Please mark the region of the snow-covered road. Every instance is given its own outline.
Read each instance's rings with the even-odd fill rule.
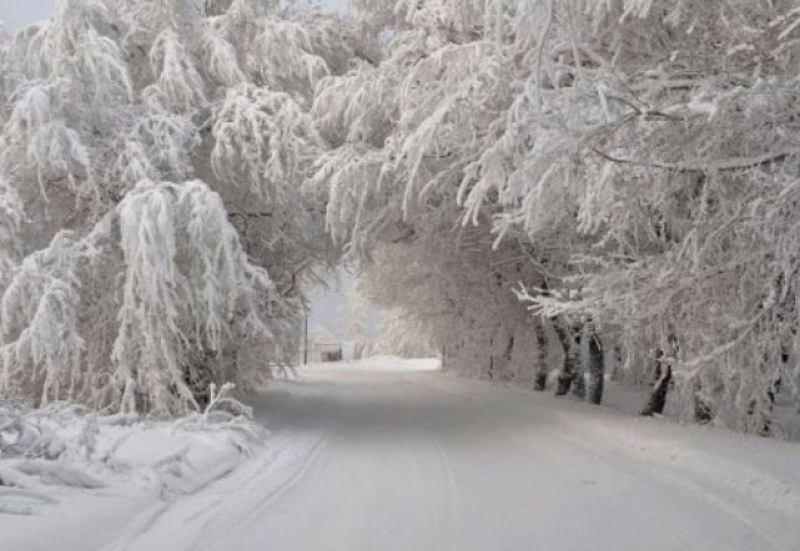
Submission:
[[[526,391],[448,377],[432,370],[328,369],[303,371],[303,381],[276,383],[255,407],[274,433],[274,454],[261,458],[189,499],[142,514],[135,525],[106,549],[160,550],[281,551],[610,550],[695,550],[800,550],[800,447],[794,444],[745,437],[724,431],[676,426],[666,421],[639,419]]]

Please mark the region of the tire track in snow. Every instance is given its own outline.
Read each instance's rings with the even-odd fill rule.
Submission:
[[[795,544],[800,531],[775,511],[747,511],[747,503],[758,504],[726,487],[713,468],[729,468],[719,447],[698,445],[707,455],[674,464],[665,450],[691,451],[682,428],[674,428],[673,440],[662,438],[665,428],[644,425],[622,416],[524,391],[426,373],[327,372],[321,369],[309,375],[305,384],[275,384],[264,398],[261,415],[280,427],[270,445],[279,451],[213,485],[195,497],[164,511],[129,550],[405,551],[517,551],[531,549],[590,549],[612,551],[639,549],[717,551],[749,550],[800,551]],[[777,477],[780,472],[753,466],[758,473]],[[722,434],[721,439],[735,443],[739,437]],[[169,531],[195,534],[169,538]]]
[[[443,522],[457,523],[459,516],[459,508],[460,498],[459,489],[457,481],[450,457],[443,443],[438,438],[435,442],[435,447],[439,462],[439,466],[442,472],[444,484],[444,497],[446,512],[446,518]]]
[[[162,502],[142,514],[114,540],[104,547],[102,551],[151,551],[162,548],[168,541],[170,550],[218,548],[233,530],[249,523],[255,517],[261,514],[306,475],[317,459],[326,442],[326,434],[317,434],[303,438],[276,438],[269,444],[277,448],[277,452],[264,451],[266,457],[253,462],[231,476],[213,482],[199,495],[181,497],[172,503]]]
[[[199,535],[191,549],[212,549],[217,543],[226,539],[228,530],[245,525],[263,513],[283,495],[289,491],[306,476],[320,455],[327,441],[325,434],[309,438],[309,442],[304,442],[300,454],[286,452],[297,447],[296,443],[285,448],[264,471],[247,481],[245,499],[239,499],[241,486],[232,501],[235,506],[235,511],[228,511],[232,504],[229,500],[209,511],[197,520],[205,527],[207,523],[221,525],[220,530],[214,531],[217,535],[222,534],[223,538],[211,538]]]

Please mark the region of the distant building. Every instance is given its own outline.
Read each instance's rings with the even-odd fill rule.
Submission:
[[[349,342],[337,337],[325,327],[318,327],[312,331],[309,336],[308,351],[308,362],[325,362],[348,361],[361,359],[364,348],[364,344],[360,342]]]
[[[323,349],[321,349],[319,353],[319,358],[321,362],[335,362],[342,361],[343,357],[343,354],[341,346],[338,347],[330,346]]]

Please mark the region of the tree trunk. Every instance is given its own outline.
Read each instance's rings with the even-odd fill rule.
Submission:
[[[768,391],[769,404],[769,417],[764,422],[761,433],[764,436],[772,436],[774,431],[773,418],[773,413],[776,397],[776,396],[780,391],[782,380],[780,375]],[[782,356],[782,359],[785,358],[784,363],[788,363],[788,355]]]
[[[535,333],[537,349],[537,364],[534,385],[534,389],[538,391],[542,391],[546,390],[548,374],[547,363],[547,340],[544,325],[544,320],[537,320],[535,324]]]
[[[781,379],[779,376],[778,378],[770,387],[767,391],[768,407],[768,411],[763,420],[762,426],[758,432],[759,435],[767,437],[774,435],[774,429],[773,416],[776,394],[780,391]]]
[[[774,425],[773,421],[774,407],[776,396],[780,391],[781,381],[780,375],[769,387],[766,392],[766,401],[767,405],[765,411],[761,412],[761,426],[757,429],[757,434],[767,437],[774,435]],[[757,404],[755,400],[750,403],[748,414],[752,416],[755,415]]]
[[[581,361],[580,353],[579,352],[575,364],[575,370],[572,383],[572,394],[581,400],[585,400],[587,392],[587,388],[585,374],[585,367],[583,361]]]
[[[583,344],[583,331],[584,327],[578,326],[573,326],[572,331],[573,337],[572,344],[575,356],[574,363],[574,371],[572,389],[573,395],[581,400],[585,400],[587,391],[585,374],[586,370],[582,348]]]
[[[494,380],[494,349],[493,351],[494,343],[494,338],[491,338],[489,342],[489,355],[488,378],[490,380]]]
[[[576,375],[578,374],[580,365],[579,340],[580,330],[573,326],[567,326],[564,322],[557,321],[553,324],[564,351],[564,360],[562,368],[558,375],[557,380],[556,396],[562,396],[568,394],[574,383],[578,386],[584,386],[584,394],[585,392],[585,386],[578,383]],[[579,392],[578,388],[575,393]],[[582,371],[580,374],[582,378]]]
[[[593,330],[589,337],[588,346],[588,364],[589,381],[588,394],[589,402],[598,406],[602,401],[604,386],[605,367],[602,344],[599,336]]]
[[[511,362],[512,358],[514,344],[515,340],[513,334],[509,337],[506,348],[503,355],[503,359],[507,362]]]
[[[696,382],[694,396],[694,419],[696,423],[701,424],[709,423],[714,418],[714,412],[712,406],[702,395],[702,385]]]
[[[656,364],[653,385],[647,402],[641,412],[641,416],[652,416],[656,414],[662,415],[666,404],[667,393],[669,385],[672,379],[672,370],[670,365],[664,365],[663,358],[663,352],[660,348],[656,353]]]
[[[616,381],[622,379],[623,353],[622,346],[618,343],[614,345],[612,355],[613,361],[613,365],[611,369],[611,379]]]
[[[510,377],[510,366],[512,365],[512,361],[513,351],[515,340],[514,336],[512,331],[509,336],[505,349],[502,356],[502,362],[501,367],[502,371],[500,375],[501,377],[506,379]],[[516,374],[513,379],[517,379]]]

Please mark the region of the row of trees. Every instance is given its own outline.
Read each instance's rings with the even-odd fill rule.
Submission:
[[[771,434],[776,394],[800,398],[797,355],[798,179],[797,76],[800,68],[800,14],[791,0],[524,0],[354,0],[355,16],[342,17],[255,0],[62,0],[53,20],[6,38],[2,46],[2,179],[0,183],[0,288],[2,292],[0,392],[46,400],[68,398],[94,405],[171,412],[199,400],[209,381],[253,382],[260,372],[253,357],[281,366],[294,354],[303,288],[318,270],[344,259],[360,263],[365,295],[393,312],[389,324],[398,342],[425,340],[440,351],[448,370],[601,400],[604,369],[648,390],[644,413],[662,412],[669,388],[681,417]]]
[[[673,403],[683,419],[719,423],[749,432],[772,433],[775,396],[781,391],[798,402],[797,333],[798,168],[797,87],[800,15],[792,1],[633,0],[601,2],[582,0],[512,2],[435,0],[394,4],[356,3],[393,37],[382,62],[322,81],[313,109],[330,148],[316,177],[329,187],[328,222],[332,235],[366,257],[366,292],[380,303],[403,310],[417,326],[416,332],[433,335],[449,368],[484,377],[513,379],[543,389],[552,370],[558,394],[572,389],[596,402],[601,399],[604,362],[621,377],[649,389],[642,413],[661,413],[669,387],[676,389]]]

